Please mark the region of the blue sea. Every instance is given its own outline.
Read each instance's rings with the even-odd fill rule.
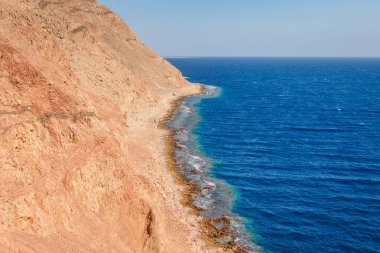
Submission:
[[[208,96],[189,98],[183,103],[171,126],[177,130],[176,137],[179,143],[177,154],[181,163],[186,164],[182,169],[187,178],[200,184],[202,189],[194,204],[203,210],[205,216],[211,217],[226,214],[234,219],[238,239],[243,244],[252,244],[251,251],[272,252],[343,253],[356,252],[371,253],[380,252],[380,59],[288,58],[170,58],[170,62],[182,71],[189,81],[207,84]]]

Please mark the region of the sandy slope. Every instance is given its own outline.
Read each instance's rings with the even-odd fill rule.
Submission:
[[[94,1],[76,0],[0,0],[0,252],[208,252],[209,250],[200,238],[196,216],[189,214],[189,210],[180,204],[181,188],[167,169],[164,143],[166,132],[158,127],[159,120],[165,115],[174,99],[197,92],[200,87],[186,82],[179,71],[144,46],[123,21],[114,14]]]

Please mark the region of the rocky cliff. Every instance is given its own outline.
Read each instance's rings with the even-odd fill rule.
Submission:
[[[185,81],[179,71],[154,53],[141,42],[122,20],[108,9],[91,0],[0,0],[0,252],[205,252],[209,250],[200,238],[196,216],[189,214],[189,210],[180,204],[182,187],[177,184],[168,169],[165,153],[165,138],[167,132],[159,128],[159,120],[170,110],[171,102],[179,97],[197,92],[199,87]]]

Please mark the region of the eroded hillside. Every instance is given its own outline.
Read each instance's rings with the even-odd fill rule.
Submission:
[[[188,210],[180,205],[181,189],[167,170],[164,143],[166,132],[158,127],[159,120],[165,115],[174,99],[197,92],[199,87],[186,82],[178,70],[144,46],[123,21],[109,10],[94,1],[76,0],[37,1],[33,0],[0,0],[0,247],[0,252],[170,252],[207,251],[198,234],[196,217],[188,214]]]

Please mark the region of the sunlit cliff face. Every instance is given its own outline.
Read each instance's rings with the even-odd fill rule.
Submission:
[[[184,252],[199,249],[203,244],[198,239],[195,217],[183,218],[187,211],[180,205],[180,189],[166,169],[164,132],[157,127],[157,123],[169,109],[173,99],[196,92],[198,87],[185,82],[178,70],[144,46],[119,17],[94,1],[58,1],[10,0],[0,2],[0,222],[0,251],[11,252]]]

